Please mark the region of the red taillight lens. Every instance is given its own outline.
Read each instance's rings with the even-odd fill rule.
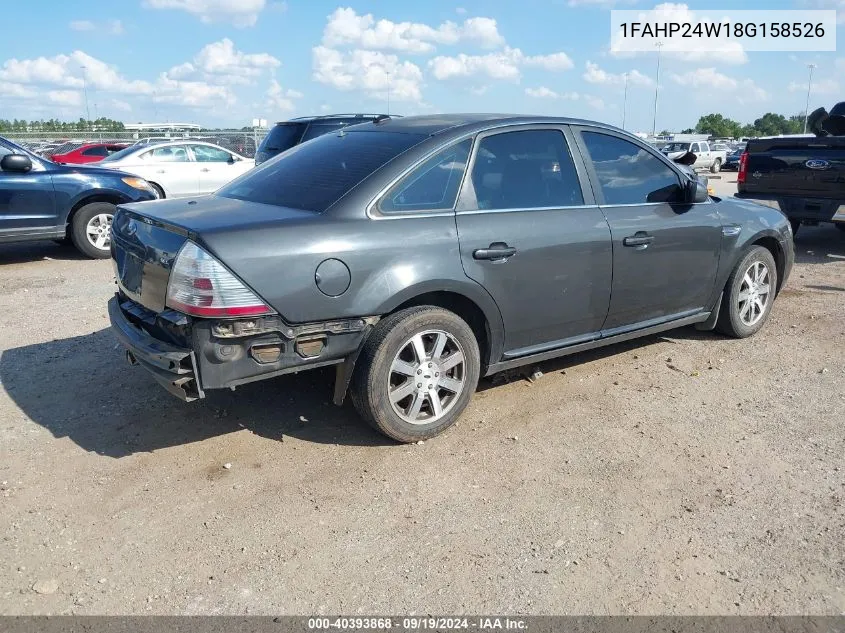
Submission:
[[[737,179],[737,183],[745,183],[747,174],[747,166],[748,154],[747,152],[743,152],[740,158]]]
[[[172,269],[168,285],[166,303],[168,307],[187,314],[204,317],[228,317],[267,315],[273,311],[248,288],[211,255],[192,242],[187,241],[180,250]]]

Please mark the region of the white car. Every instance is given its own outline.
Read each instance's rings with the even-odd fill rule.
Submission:
[[[114,154],[95,164],[99,167],[118,169],[134,174],[148,181],[156,190],[159,198],[176,198],[210,194],[255,166],[255,161],[210,143],[182,140],[150,145],[131,146]]]
[[[675,160],[687,153],[691,152],[696,155],[696,163],[692,166],[696,169],[708,169],[713,173],[718,173],[726,161],[728,153],[724,150],[718,150],[712,149],[707,141],[700,141],[698,142],[671,142],[665,145],[661,150],[670,160]]]

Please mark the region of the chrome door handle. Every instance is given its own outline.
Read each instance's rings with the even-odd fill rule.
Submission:
[[[205,173],[210,171],[211,170],[207,168],[202,168],[204,169],[200,169],[202,170],[200,171]]]

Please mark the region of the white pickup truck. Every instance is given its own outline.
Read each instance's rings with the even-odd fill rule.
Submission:
[[[660,150],[671,160],[678,158],[688,152],[691,152],[696,155],[696,162],[691,166],[695,169],[708,169],[713,173],[718,173],[725,162],[727,157],[727,152],[723,150],[716,150],[712,149],[707,141],[698,141],[694,142],[670,142]]]

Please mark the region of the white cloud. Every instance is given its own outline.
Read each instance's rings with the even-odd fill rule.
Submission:
[[[434,51],[436,44],[454,45],[460,42],[473,43],[485,48],[493,48],[503,45],[506,40],[499,34],[496,20],[484,17],[469,18],[461,25],[448,21],[434,27],[421,23],[403,22],[398,23],[384,19],[376,20],[372,14],[358,15],[354,9],[347,7],[339,7],[328,17],[328,21],[324,29],[322,45],[329,48],[348,47],[373,50],[389,50],[413,53],[428,53]]]
[[[273,71],[282,64],[278,59],[266,53],[248,54],[236,49],[233,42],[227,38],[205,46],[194,57],[191,62],[186,62],[170,69],[167,74],[171,79],[203,79],[212,83],[233,84],[248,84],[266,71]]]
[[[549,55],[526,56],[519,48],[505,47],[503,50],[482,55],[469,55],[462,53],[455,56],[439,56],[427,62],[436,80],[445,80],[466,77],[476,77],[480,75],[497,80],[519,81],[522,67],[535,67],[550,71],[560,71],[572,68],[573,64],[570,58],[563,52]]]
[[[525,89],[525,94],[530,97],[540,99],[563,100],[578,100],[582,97],[579,93],[575,92],[558,93],[545,86],[541,86],[537,88],[529,88]]]
[[[586,61],[586,70],[582,76],[584,80],[589,83],[603,85],[624,85],[625,81],[625,73],[615,74],[607,72],[591,61]],[[630,85],[653,86],[655,81],[635,69],[628,72],[628,81]]]
[[[294,100],[304,97],[303,94],[295,90],[285,90],[276,79],[271,79],[269,88],[266,93],[267,100],[265,104],[267,108],[288,113],[295,110]]]
[[[79,31],[93,31],[96,27],[93,22],[86,20],[75,20],[71,21],[69,25],[72,30]]]
[[[811,92],[812,95],[836,95],[841,94],[841,89],[839,83],[832,79],[814,79],[812,83]],[[808,82],[790,82],[787,89],[792,92],[806,93],[808,86]]]
[[[152,9],[171,9],[185,11],[199,18],[203,23],[208,24],[214,22],[227,22],[238,28],[248,27],[256,24],[259,15],[265,8],[268,0],[144,0],[143,6]]]
[[[750,79],[738,80],[719,72],[714,68],[701,68],[681,74],[671,74],[670,79],[679,85],[699,89],[706,89],[710,95],[712,90],[735,93],[738,102],[743,103],[767,100],[768,96],[767,92],[758,86]]]
[[[584,99],[589,107],[594,110],[605,110],[606,106],[605,102],[601,98],[591,95],[584,95]]]
[[[79,91],[69,90],[52,90],[47,92],[47,97],[51,103],[61,106],[78,106],[82,104],[82,95]]]
[[[345,53],[325,46],[317,46],[312,49],[313,79],[342,91],[362,91],[373,97],[387,98],[388,84],[390,89],[390,100],[417,102],[421,100],[422,72],[418,66],[408,61],[400,61],[397,56],[374,51],[356,49]]]
[[[155,85],[156,102],[193,107],[228,107],[234,104],[237,100],[231,89],[225,86],[213,85],[200,81],[180,81],[172,79],[166,73],[162,73]]]
[[[455,10],[456,13],[460,15],[464,15],[467,13],[467,9],[466,9],[462,7],[457,7]]]
[[[35,90],[22,84],[4,82],[0,84],[0,94],[2,94],[6,97],[12,99],[33,99],[37,97],[39,93]]]
[[[130,103],[120,100],[116,99],[112,99],[109,103],[110,107],[118,111],[124,112],[128,112],[132,111],[132,107]]]

